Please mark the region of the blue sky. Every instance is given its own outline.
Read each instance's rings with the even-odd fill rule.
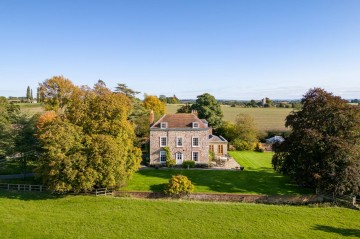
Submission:
[[[198,95],[207,92],[220,99],[231,99],[246,100],[267,97],[279,99],[298,99],[311,87],[321,87],[345,98],[360,98],[360,0],[291,0],[277,1],[267,0],[229,1],[174,0],[122,1],[75,1],[1,0],[0,5],[0,96],[24,96],[28,85],[35,90],[39,83],[55,75],[63,75],[77,85],[93,85],[100,78],[112,89],[119,83],[125,83],[131,88],[144,93],[156,95],[164,94],[170,96],[175,94],[180,98],[194,98]]]

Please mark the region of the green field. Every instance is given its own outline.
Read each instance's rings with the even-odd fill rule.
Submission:
[[[271,167],[271,153],[243,152],[231,152],[230,154],[238,161],[240,165],[245,167],[245,171],[213,170],[159,169],[146,169],[136,172],[126,188],[126,190],[135,191],[162,191],[165,185],[172,175],[182,174],[186,176],[192,181],[195,186],[195,192],[218,193],[232,193],[255,194],[265,194],[272,195],[279,194],[281,195],[311,193],[311,192],[292,184],[289,178],[279,174],[275,173]]]
[[[32,115],[41,112],[43,112],[42,104],[40,103],[19,103],[15,105],[19,105],[21,110],[23,113],[27,113]]]
[[[234,121],[235,117],[240,113],[247,114],[254,118],[254,120],[259,130],[286,130],[284,124],[286,116],[294,109],[286,108],[251,108],[231,107],[226,105],[222,105],[222,110],[224,114],[223,120],[230,121]],[[24,103],[19,104],[22,111],[30,114],[34,114],[43,111],[41,104],[37,103],[36,104]],[[176,111],[181,105],[175,104],[168,104],[166,108],[167,113],[176,113]]]
[[[354,210],[334,207],[283,206],[237,203],[214,203],[176,200],[144,200],[125,198],[82,196],[69,196],[57,198],[46,194],[37,194],[0,191],[0,238],[12,238],[287,238],[353,238],[360,237],[360,213]]]
[[[251,108],[231,107],[226,105],[222,105],[221,107],[224,115],[223,120],[230,121],[234,121],[236,116],[241,113],[250,115],[254,120],[259,130],[265,130],[263,131],[272,130],[286,130],[285,123],[285,117],[294,109],[288,108]],[[167,104],[167,113],[176,113],[176,110],[182,105],[172,104]]]

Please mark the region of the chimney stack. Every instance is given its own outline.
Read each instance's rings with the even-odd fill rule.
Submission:
[[[154,122],[154,112],[152,109],[149,116],[149,121],[151,126]]]

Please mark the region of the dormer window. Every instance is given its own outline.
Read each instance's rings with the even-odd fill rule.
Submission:
[[[167,122],[161,122],[160,124],[160,128],[163,129],[167,128],[168,125]]]
[[[199,123],[197,122],[193,122],[192,124],[192,128],[199,128]]]

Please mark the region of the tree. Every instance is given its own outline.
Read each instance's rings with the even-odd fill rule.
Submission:
[[[127,87],[127,85],[125,84],[118,83],[118,86],[117,86],[115,91],[126,95],[128,97],[135,97],[135,95],[141,93],[136,91],[135,91]]]
[[[181,107],[177,109],[177,113],[191,113],[191,105],[187,103],[187,104],[181,106]]]
[[[39,85],[40,89],[40,97],[44,104],[46,110],[52,110],[57,111],[59,110],[64,111],[68,103],[72,101],[71,98],[76,95],[76,94],[80,89],[76,86],[68,79],[62,76],[55,76],[49,79],[48,79]]]
[[[155,114],[155,118],[159,118],[161,115],[165,114],[165,108],[166,110],[165,103],[155,96],[149,95],[145,95],[144,102],[143,100],[143,105],[146,109],[150,111],[153,110],[154,114]]]
[[[300,102],[304,105],[301,110],[292,112],[286,119],[286,126],[291,128],[292,130],[288,138],[281,144],[274,148],[275,154],[272,161],[274,169],[282,173],[290,176],[300,184],[340,194],[347,193],[359,193],[360,183],[360,107],[347,105],[347,101],[324,90],[319,88],[309,89]]]
[[[40,95],[40,87],[37,87],[37,91],[36,96],[37,103],[40,103],[41,102]]]
[[[197,111],[199,117],[207,120],[210,126],[214,128],[218,128],[221,124],[223,115],[220,104],[216,101],[215,97],[207,93],[204,93],[204,94],[197,96],[197,100],[196,100],[195,104],[192,105],[192,109]]]
[[[9,152],[12,157],[17,160],[22,171],[25,173],[27,170],[28,163],[31,161],[36,161],[38,152],[38,142],[35,136],[36,132],[36,125],[39,117],[38,113],[32,116],[29,116],[25,114],[19,114],[16,118],[12,128],[13,142],[13,146],[11,152]]]
[[[116,94],[110,91],[103,82],[99,81],[93,88],[83,87],[75,94],[68,98],[66,110],[62,112],[52,112],[46,113],[38,120],[39,140],[43,151],[40,157],[38,171],[46,185],[52,190],[59,192],[76,191],[88,191],[95,187],[121,187],[138,168],[141,158],[141,151],[134,146],[134,127],[128,119],[132,107],[131,100],[124,94]]]
[[[30,95],[30,99],[32,102],[33,98],[33,92],[31,88]]]
[[[31,90],[29,85],[27,88],[26,94],[26,98],[27,100],[31,100]]]
[[[167,103],[167,97],[164,95],[160,95],[159,97],[159,101],[160,100],[165,103]]]
[[[237,150],[253,150],[255,147],[258,141],[259,132],[252,117],[248,115],[244,114],[238,114],[235,119],[235,123],[224,121],[220,128],[217,129],[217,133],[223,136],[236,147]]]

